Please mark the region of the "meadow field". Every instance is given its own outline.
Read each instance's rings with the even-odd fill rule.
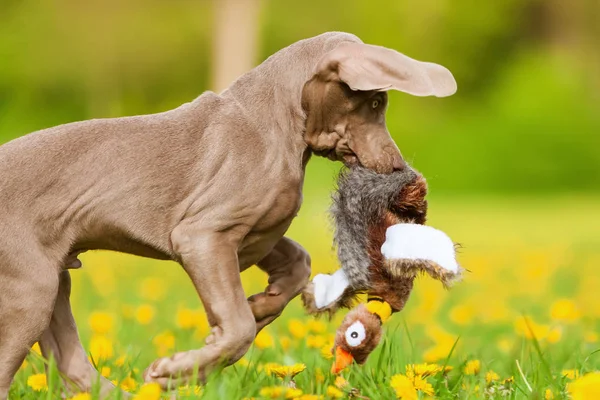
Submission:
[[[582,196],[524,197],[430,197],[429,224],[444,230],[462,246],[458,259],[467,271],[462,282],[448,292],[428,277],[420,277],[404,311],[394,315],[385,327],[385,338],[363,367],[354,365],[337,377],[330,373],[332,335],[346,311],[341,311],[332,321],[316,320],[305,314],[297,298],[280,318],[259,334],[246,356],[235,365],[211,375],[206,383],[186,386],[172,393],[159,393],[154,386],[143,385],[142,372],[156,357],[201,346],[208,329],[200,302],[184,272],[174,263],[153,261],[115,253],[98,252],[82,255],[84,268],[72,272],[73,287],[72,301],[82,340],[90,356],[102,374],[139,399],[180,398],[228,399],[267,398],[312,399],[348,398],[365,399],[465,398],[597,399],[600,363],[598,327],[600,304],[598,300],[600,251],[598,198]],[[313,256],[313,273],[330,272],[337,268],[335,253],[331,248],[331,229],[326,217],[327,202],[312,192],[288,235],[303,244]],[[16,399],[55,399],[65,395],[57,370],[34,349],[16,377],[10,396]],[[263,273],[254,268],[242,274],[247,295],[263,290],[267,280]],[[75,399],[96,399],[94,394],[70,394]],[[44,364],[51,366],[46,379]]]

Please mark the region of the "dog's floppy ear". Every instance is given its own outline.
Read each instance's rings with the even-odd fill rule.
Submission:
[[[326,80],[336,80],[344,82],[353,90],[368,91],[372,90],[383,91],[394,89],[417,96],[428,96],[445,97],[454,94],[457,89],[457,84],[451,72],[443,66],[433,63],[417,61],[394,50],[383,47],[358,43],[344,43],[327,53],[319,62],[316,73]]]

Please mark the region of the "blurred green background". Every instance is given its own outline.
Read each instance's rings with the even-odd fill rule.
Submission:
[[[412,57],[445,65],[455,74],[459,89],[456,95],[447,99],[419,98],[392,92],[387,123],[404,156],[428,177],[433,194],[530,194],[597,193],[600,188],[600,4],[595,0],[511,0],[476,2],[456,0],[418,1],[381,0],[376,3],[344,0],[328,1],[223,0],[219,1],[163,0],[1,0],[0,9],[0,143],[41,128],[83,119],[151,113],[173,108],[196,97],[206,89],[215,89],[215,74],[233,64],[248,70],[277,50],[303,38],[334,30],[348,31],[361,37],[365,42],[394,48]],[[318,196],[330,189],[335,167],[320,159],[311,165],[306,183],[307,194],[316,191]],[[222,82],[234,80],[236,73],[217,78]]]
[[[439,63],[452,70],[459,85],[457,94],[445,99],[413,97],[402,93],[390,93],[388,127],[406,159],[426,176],[430,189],[429,221],[464,246],[458,259],[468,270],[463,283],[448,293],[431,279],[421,278],[401,318],[412,329],[440,327],[451,333],[449,347],[460,334],[459,362],[474,354],[506,376],[517,374],[513,365],[520,347],[509,355],[505,342],[514,340],[513,321],[525,312],[558,334],[548,343],[553,369],[570,368],[590,369],[581,353],[597,348],[600,314],[597,289],[600,285],[598,223],[600,216],[600,4],[599,0],[506,0],[488,1],[442,0],[319,1],[235,0],[0,0],[0,143],[39,129],[78,120],[160,112],[190,101],[205,90],[219,90],[276,51],[300,39],[335,30],[352,32],[366,42],[394,48],[416,59]],[[198,341],[182,334],[173,314],[176,309],[199,306],[199,300],[184,272],[172,264],[97,251],[82,257],[86,267],[74,273],[73,306],[87,350],[93,328],[85,322],[92,311],[108,311],[118,322],[109,336],[117,345],[117,354],[142,355],[136,367],[143,369],[155,356],[151,338],[170,328],[178,336],[170,351],[197,347]],[[314,272],[332,271],[337,265],[325,212],[340,164],[314,157],[308,165],[302,210],[288,233],[311,253]],[[438,346],[436,336],[419,332],[409,362],[422,362],[431,346]],[[267,278],[254,268],[242,274],[248,295],[263,290]],[[130,329],[132,308],[148,306],[156,307],[156,318]],[[286,336],[286,320],[302,313],[298,300],[267,330]],[[560,323],[561,304],[574,305],[576,324]],[[28,394],[24,378],[15,390]],[[282,355],[276,351],[271,359],[282,363]],[[442,346],[439,354],[444,357],[451,349]],[[540,364],[533,364],[528,370],[536,374]],[[535,383],[542,391],[546,382]]]

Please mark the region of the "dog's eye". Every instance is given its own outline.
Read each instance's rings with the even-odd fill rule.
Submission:
[[[345,335],[345,339],[349,346],[354,347],[358,346],[362,343],[366,336],[366,332],[364,326],[360,321],[356,321],[346,330]]]
[[[380,105],[380,101],[378,100],[373,100],[372,103],[372,108],[375,109]]]

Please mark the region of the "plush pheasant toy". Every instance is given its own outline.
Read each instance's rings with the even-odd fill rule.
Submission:
[[[425,225],[427,208],[425,197],[427,190],[426,181],[422,176],[410,168],[387,175],[377,174],[365,168],[357,167],[341,173],[331,211],[335,227],[334,241],[337,247],[341,269],[329,275],[318,274],[302,293],[303,302],[308,312],[313,314],[328,313],[332,316],[340,307],[350,308],[358,294],[367,293],[367,303],[359,305],[348,313],[337,331],[334,346],[335,362],[331,371],[337,373],[353,362],[364,363],[380,341],[383,323],[394,313],[402,310],[412,290],[415,277],[423,272],[440,281],[446,287],[459,278],[462,271],[455,258],[455,246],[448,236],[441,231]]]

